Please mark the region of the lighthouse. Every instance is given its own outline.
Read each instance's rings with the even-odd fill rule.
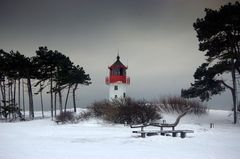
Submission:
[[[114,99],[125,98],[126,96],[126,88],[130,83],[130,79],[131,78],[127,77],[126,71],[128,67],[121,63],[123,62],[120,61],[120,57],[118,54],[116,62],[112,64],[112,65],[108,67],[109,71],[109,75],[105,80],[106,84],[109,85],[109,99],[110,101]]]

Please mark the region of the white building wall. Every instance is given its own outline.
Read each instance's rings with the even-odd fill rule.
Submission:
[[[117,98],[123,98],[124,96],[124,92],[126,97],[126,89],[127,85],[122,83],[115,83],[113,84],[108,85],[110,86],[109,89],[109,100],[111,100]],[[117,90],[115,90],[115,86],[117,86]]]

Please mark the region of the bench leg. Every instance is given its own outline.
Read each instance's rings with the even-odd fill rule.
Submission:
[[[186,132],[181,132],[181,138],[185,138],[186,136]]]
[[[160,133],[160,135],[165,136],[165,133]]]
[[[144,138],[145,138],[146,133],[145,135],[145,133],[141,133],[141,137]]]
[[[177,137],[177,132],[173,132],[172,135],[172,137]]]

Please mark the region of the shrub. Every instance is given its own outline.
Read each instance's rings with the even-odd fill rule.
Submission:
[[[90,107],[89,108],[96,117],[100,117],[104,119],[105,120],[115,123],[123,123],[128,122],[126,123],[131,124],[146,123],[147,122],[156,120],[161,118],[161,116],[159,112],[157,107],[153,105],[146,105],[146,102],[142,101],[137,101],[130,98],[126,98],[126,99],[115,100],[111,102],[104,101],[96,102]]]
[[[88,108],[93,115],[97,117],[102,117],[104,114],[105,116],[106,110],[111,109],[108,107],[111,107],[110,103],[106,100],[101,101],[95,102],[89,107]]]
[[[56,116],[56,120],[61,122],[64,123],[69,122],[73,123],[75,120],[74,113],[69,111],[65,111],[67,112],[62,112],[58,115]]]
[[[205,114],[207,111],[207,107],[200,102],[196,100],[191,100],[180,97],[174,96],[172,97],[161,98],[158,102],[157,100],[156,105],[158,105],[158,106],[161,112],[175,112],[180,113],[185,111],[187,107],[190,107],[191,109],[190,113],[193,113],[197,115]]]
[[[89,111],[84,111],[80,113],[76,118],[79,122],[80,119],[80,121],[87,120],[91,117],[92,117],[92,113]]]
[[[95,102],[90,106],[88,108],[92,115],[96,117],[101,118],[108,121],[113,121],[116,119],[114,119],[117,113],[116,114],[117,110],[118,109],[115,109],[111,103],[112,102],[106,101],[108,100],[105,100],[101,101],[97,101]]]
[[[25,120],[23,116],[22,117],[21,109],[18,107],[12,105],[9,105],[5,106],[1,106],[0,109],[1,110],[0,113],[1,118],[3,116],[7,121],[8,116],[10,118],[11,115],[12,117],[13,118],[8,121],[14,121],[18,119],[21,121],[24,121]]]

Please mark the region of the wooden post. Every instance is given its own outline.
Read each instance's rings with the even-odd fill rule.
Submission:
[[[177,132],[173,132],[172,135],[172,137],[177,137]]]
[[[214,123],[210,123],[210,128],[214,128]]]
[[[162,123],[165,124],[166,124],[166,120],[163,120]]]
[[[180,136],[181,134],[181,138],[185,138],[186,136],[186,132],[181,132]]]

